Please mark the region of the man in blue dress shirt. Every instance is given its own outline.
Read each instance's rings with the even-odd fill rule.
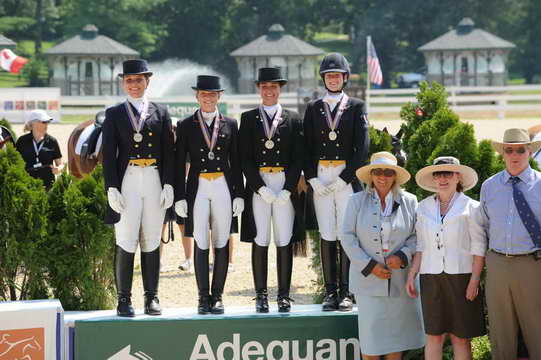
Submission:
[[[541,146],[541,142],[531,142],[527,130],[519,129],[507,129],[502,142],[492,141],[493,148],[504,157],[506,168],[488,179],[482,184],[480,201],[481,205],[471,229],[488,240],[486,293],[490,326],[490,336],[492,347],[492,359],[497,360],[517,359],[517,332],[521,327],[531,359],[541,359],[541,226],[541,173],[531,168],[528,160]]]

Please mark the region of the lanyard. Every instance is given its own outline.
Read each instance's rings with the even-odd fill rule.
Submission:
[[[213,150],[217,140],[219,127],[219,122],[222,118],[222,114],[218,113],[214,120],[214,124],[212,136],[210,135],[209,130],[203,119],[201,113],[201,109],[196,112],[200,127],[204,137],[206,143],[210,151],[209,154],[209,159],[213,160],[214,156]]]
[[[34,151],[35,149],[36,159],[36,163],[39,163],[39,154],[43,147],[45,142],[45,138],[44,137],[38,148],[37,141],[36,143],[35,139],[32,139],[33,143]]]
[[[338,128],[340,121],[346,105],[349,98],[347,94],[344,93],[338,105],[338,109],[336,114],[334,118],[332,118],[332,114],[331,113],[329,104],[323,101],[323,103],[325,111],[325,117],[328,125],[331,130],[332,131],[333,131],[337,128]]]
[[[268,120],[267,122],[266,119],[266,113],[262,105],[259,106],[259,110],[260,116],[263,121],[264,129],[266,137],[270,140],[274,135],[278,126],[282,119],[282,107],[278,103],[278,107],[273,119],[272,124],[273,125],[269,128]]]
[[[130,105],[128,100],[126,100],[124,104],[126,108],[129,118],[133,128],[136,133],[140,133],[141,129],[142,128],[144,123],[147,116],[149,104],[148,100],[145,98],[140,109],[137,109],[140,111],[140,115],[139,119],[137,119]]]

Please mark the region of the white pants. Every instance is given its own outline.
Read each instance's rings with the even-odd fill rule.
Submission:
[[[280,247],[288,245],[292,237],[294,221],[294,209],[291,199],[284,205],[278,204],[276,201],[271,204],[266,203],[259,194],[254,193],[252,203],[255,223],[257,231],[257,235],[255,241],[257,245],[265,247],[269,246],[271,238],[271,223],[274,240],[277,247]],[[273,173],[269,173],[259,172],[266,186],[270,188],[277,196],[283,188],[285,181],[285,172]]]
[[[160,243],[162,226],[165,214],[165,210],[160,207],[160,197],[162,189],[158,170],[154,167],[146,167],[128,166],[122,182],[122,187],[121,192],[124,199],[124,212],[121,214],[119,222],[115,224],[115,228],[116,244],[126,251],[131,253],[135,253],[139,239],[142,252],[150,252],[158,248]]]
[[[193,210],[193,233],[194,239],[200,249],[205,250],[209,249],[209,221],[211,232],[213,248],[221,248],[226,245],[229,237],[232,219],[232,206],[230,194],[228,186],[224,176],[213,180],[208,180],[200,177]]]
[[[326,196],[320,196],[314,192],[314,205],[320,234],[321,238],[330,241],[335,241],[340,230],[349,198],[353,191],[351,184],[349,184],[338,192],[334,192]],[[325,187],[335,182],[345,167],[345,164],[334,167],[330,166],[326,167],[318,164],[318,178]]]

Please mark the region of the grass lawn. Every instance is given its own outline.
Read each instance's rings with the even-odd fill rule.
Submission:
[[[86,121],[90,119],[94,119],[92,115],[62,115],[61,122],[63,124],[78,124],[82,122]]]
[[[4,88],[23,87],[28,85],[27,81],[19,74],[14,74],[7,72],[3,70],[0,70],[0,88]],[[14,51],[16,55],[30,58],[34,56],[35,51],[34,44],[34,40],[22,40],[17,43],[17,47]],[[42,44],[42,51],[45,51],[53,46],[55,44],[52,42],[47,42],[43,41]],[[39,76],[42,77],[47,78],[47,74],[45,72]]]
[[[20,74],[14,74],[7,72],[3,70],[0,70],[0,88],[9,88],[25,86],[27,85],[27,81],[20,76]]]
[[[331,33],[327,32],[322,32],[316,34],[314,38],[313,45],[322,49],[327,53],[334,52],[339,52],[343,54],[346,58],[350,59],[350,55],[352,51],[352,45],[349,39],[348,35],[344,34]]]

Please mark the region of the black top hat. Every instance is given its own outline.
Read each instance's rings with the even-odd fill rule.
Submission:
[[[279,82],[281,86],[282,86],[287,83],[286,79],[282,77],[281,70],[281,68],[277,67],[269,67],[265,68],[260,68],[258,71],[258,79],[254,82],[257,84],[261,82]]]
[[[223,91],[226,89],[222,88],[221,81],[220,77],[216,76],[208,75],[198,75],[197,78],[197,82],[196,86],[192,86],[192,89],[195,90],[213,91],[218,92]]]
[[[118,77],[122,77],[126,75],[135,75],[140,74],[152,76],[153,73],[149,70],[147,61],[142,59],[135,59],[131,60],[127,60],[123,62],[123,72]]]

